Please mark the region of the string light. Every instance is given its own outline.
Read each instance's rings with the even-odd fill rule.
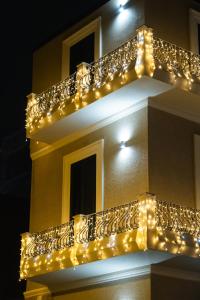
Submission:
[[[155,65],[153,51],[153,34],[152,29],[145,26],[143,26],[137,30],[137,53],[135,65],[135,70],[138,77],[140,79],[143,75],[147,75],[151,77],[153,76],[155,68]]]

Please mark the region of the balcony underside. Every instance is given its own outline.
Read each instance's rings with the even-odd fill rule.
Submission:
[[[177,88],[173,85],[145,76],[143,78],[135,80],[104,96],[99,99],[91,101],[92,103],[55,121],[50,122],[32,133],[31,138],[37,140],[50,144],[65,137],[65,138],[78,133],[81,131],[97,124],[108,119],[113,116],[113,121],[115,115],[126,113],[129,110],[133,112],[141,108],[145,105],[145,99],[150,98],[149,104],[154,107],[165,110],[179,115],[188,117],[193,120],[197,121],[200,120],[200,116],[199,95]]]
[[[151,265],[154,265],[154,270],[156,273],[156,264],[162,267],[173,270],[178,270],[181,272],[191,272],[196,273],[197,277],[200,275],[200,261],[190,257],[173,255],[166,252],[148,250],[124,255],[93,262],[80,265],[75,268],[73,267],[53,272],[48,273],[31,278],[32,281],[48,286],[49,290],[52,292],[57,292],[73,290],[94,285],[101,284],[134,277],[144,276],[150,274]]]
[[[138,268],[139,268],[164,261],[172,257],[169,253],[164,253],[153,251],[148,251],[144,252],[132,253],[102,260],[80,265],[75,268],[71,267],[66,269],[55,272],[45,274],[30,279],[34,281],[48,286],[51,291],[56,292],[66,290],[66,285],[68,290],[78,288],[89,285],[97,284],[101,282],[107,281],[114,281],[120,278],[125,278],[129,276],[135,272],[136,273]]]

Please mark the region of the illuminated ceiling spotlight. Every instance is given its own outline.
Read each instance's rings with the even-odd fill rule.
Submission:
[[[120,13],[124,11],[125,5],[127,4],[128,0],[120,0],[119,5],[119,11]]]
[[[120,3],[119,11],[120,13],[123,12],[124,8]]]
[[[120,149],[123,149],[127,147],[125,146],[127,146],[125,141],[121,141],[120,144]]]

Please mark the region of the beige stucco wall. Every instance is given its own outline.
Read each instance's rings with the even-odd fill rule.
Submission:
[[[195,282],[191,280],[186,280],[175,278],[166,277],[164,276],[152,275],[151,278],[151,299],[154,300],[186,300],[199,300],[200,298],[200,284],[199,282]]]
[[[46,89],[53,84],[61,80],[62,47],[62,42],[68,37],[88,24],[96,18],[101,16],[102,32],[102,53],[103,55],[114,49],[128,39],[134,36],[136,28],[137,28],[145,23],[144,18],[144,0],[130,0],[128,4],[128,8],[123,16],[119,14],[117,2],[116,0],[111,0],[75,25],[53,39],[46,44],[35,51],[33,57],[33,73],[32,92],[38,93]]]
[[[93,300],[100,300],[104,299],[117,300],[150,300],[151,298],[151,286],[150,279],[149,278],[145,278],[136,280],[134,279],[129,281],[123,282],[114,283],[111,285],[106,285],[93,288],[85,290],[78,291],[73,293],[64,294],[59,296],[55,296],[54,295],[53,300],[84,300],[88,299]]]
[[[148,110],[148,115],[149,123],[148,127],[149,133],[149,187],[150,191],[156,194],[159,199],[194,207],[195,205],[195,192],[194,169],[194,149],[193,134],[200,134],[200,124],[195,123],[177,116],[150,107]]]
[[[32,172],[32,190],[31,201],[30,224],[30,231],[38,231],[61,223],[62,199],[62,185],[63,157],[67,154],[86,146],[100,139],[104,139],[104,209],[116,206],[135,200],[138,194],[143,193],[148,190],[148,144],[147,109],[144,108],[88,135],[74,142],[52,152],[33,161]],[[124,135],[128,136],[128,146],[125,150],[120,150],[119,145],[121,139],[123,139]]]
[[[166,1],[154,0],[145,0],[145,21],[146,25],[151,27],[154,29],[154,33],[158,36],[179,46],[189,49],[190,47],[189,24],[189,9],[193,5],[191,0],[170,0]]]
[[[61,80],[62,48],[62,42],[71,35],[101,15],[102,31],[102,55],[106,54],[136,34],[136,29],[144,24],[153,28],[156,35],[171,42],[188,49],[190,48],[189,23],[189,8],[192,8],[194,5],[191,0],[171,0],[167,1],[153,0],[128,0],[127,8],[123,14],[119,14],[118,5],[116,0],[111,0],[75,25],[63,32],[35,51],[33,57],[33,78],[32,91],[38,93],[46,89],[53,84]]]
[[[200,125],[177,116],[149,107],[147,117],[147,109],[145,108],[94,132],[72,143],[62,147],[33,161],[32,174],[32,191],[31,208],[30,231],[38,231],[61,223],[62,200],[62,179],[63,157],[67,154],[86,146],[100,139],[104,139],[104,205],[105,209],[123,204],[134,200],[138,194],[148,191],[156,194],[159,199],[177,203],[188,206],[195,207],[194,164],[194,153],[193,134],[200,134]],[[119,143],[123,136],[123,132],[130,134],[126,155],[119,148]]]

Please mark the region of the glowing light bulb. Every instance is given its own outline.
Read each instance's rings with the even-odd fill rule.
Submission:
[[[120,144],[120,149],[122,149],[126,148],[126,142],[125,141],[121,141]]]
[[[124,10],[124,8],[122,4],[120,4],[119,11],[121,14]]]
[[[124,6],[127,4],[128,0],[120,0],[119,3],[119,11],[121,14],[124,10]]]

